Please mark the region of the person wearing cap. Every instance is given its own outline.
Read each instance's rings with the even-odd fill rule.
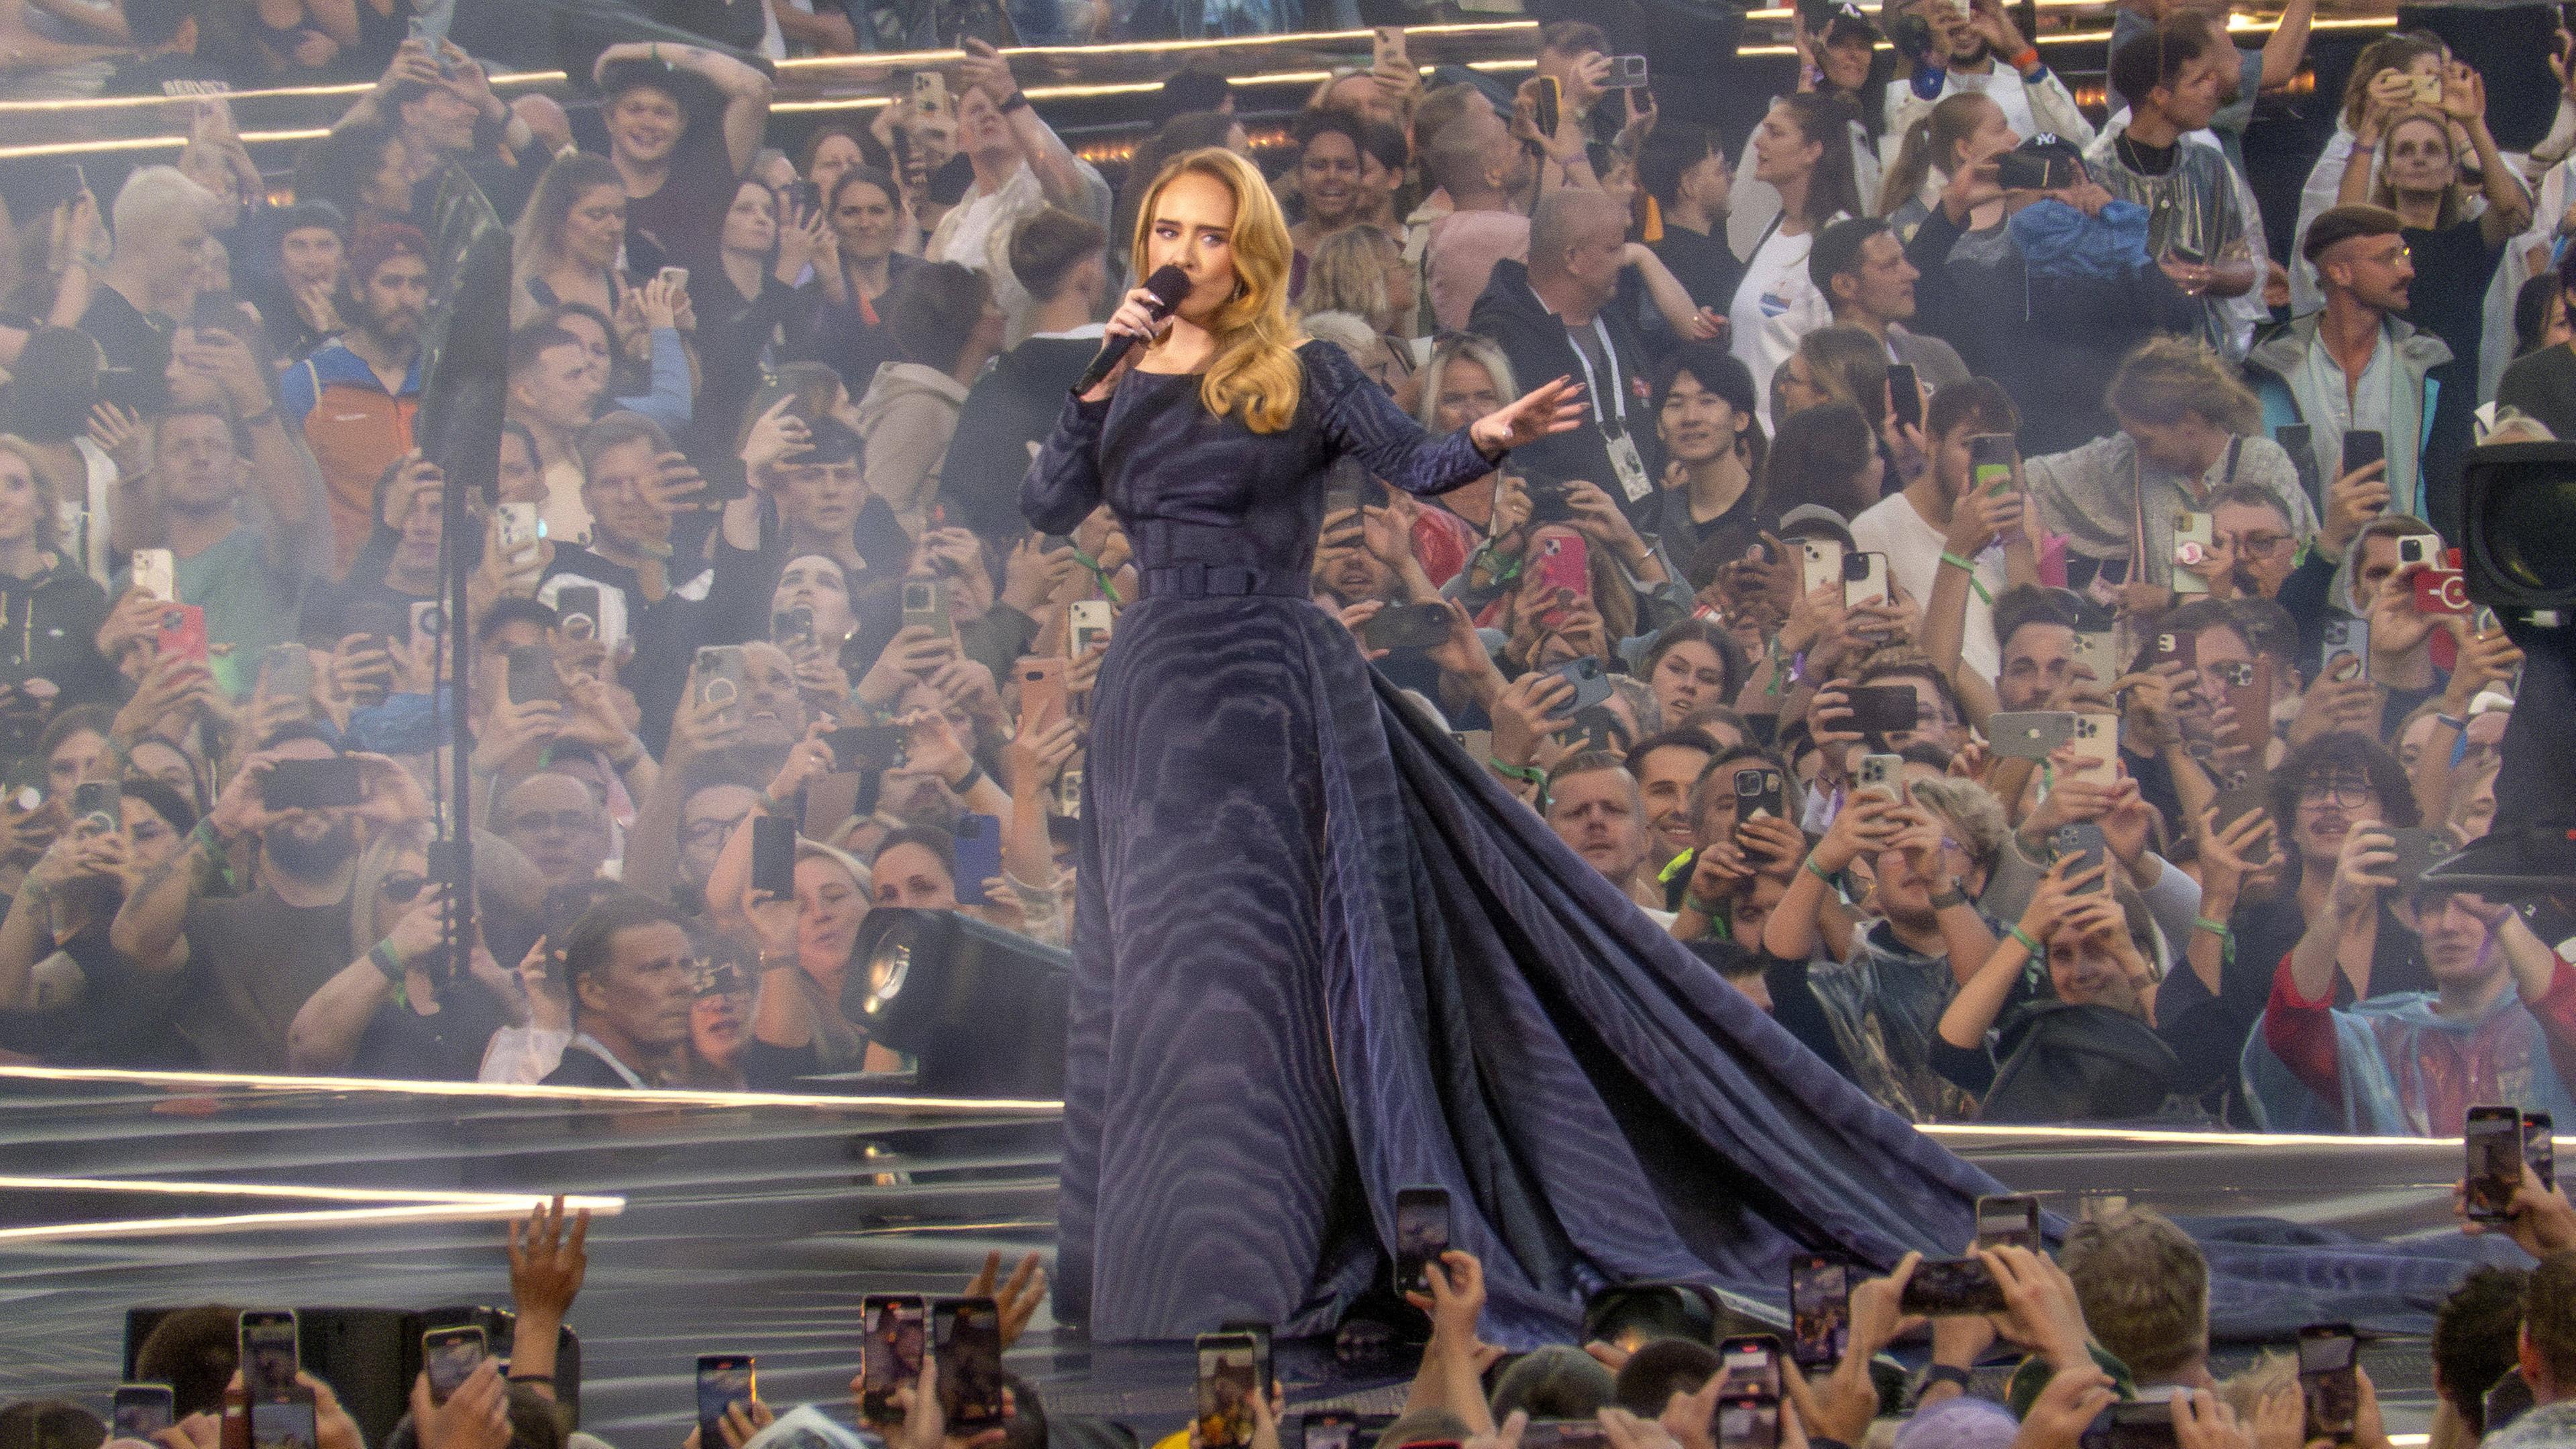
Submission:
[[[429,271],[426,236],[409,224],[386,222],[365,229],[351,249],[341,308],[349,323],[345,332],[290,367],[279,382],[279,403],[290,429],[305,441],[323,475],[336,547],[335,574],[346,569],[374,527],[373,501],[378,480],[396,459],[412,448],[423,378],[419,331],[427,305]]]
[[[1874,50],[1881,33],[1855,5],[1836,4],[1821,36],[1806,29],[1802,17],[1793,9],[1794,36],[1801,54],[1798,93],[1817,95],[1840,103],[1847,111],[1855,191],[1864,203],[1874,202],[1881,190],[1883,169],[1879,136],[1873,127],[1884,123],[1886,85],[1871,86]],[[1763,235],[1780,211],[1779,189],[1758,175],[1752,135],[1748,134],[1739,155],[1731,202],[1726,214],[1726,239],[1731,251],[1748,257],[1759,248]]]
[[[2420,514],[2427,441],[2432,437],[2438,385],[2431,374],[2453,358],[2444,341],[2404,321],[2415,273],[2400,216],[2377,205],[2360,204],[2332,207],[2311,224],[2303,240],[2303,257],[2314,267],[2326,305],[2275,330],[2249,353],[2245,370],[2263,403],[2265,424],[2273,430],[2290,423],[2307,425],[2317,480],[2340,480],[2343,442],[2347,430],[2376,431],[2387,444],[2384,478],[2397,511]]]
[[[689,45],[634,41],[606,47],[591,67],[603,95],[602,121],[608,136],[608,156],[626,185],[628,236],[652,241],[665,264],[684,266],[716,266],[717,242],[740,183],[761,147],[771,101],[772,83],[761,71],[716,50]],[[722,107],[712,126],[690,109],[710,88]]]
[[[1873,217],[1847,219],[1824,228],[1809,251],[1809,277],[1825,297],[1836,324],[1860,327],[1879,338],[1891,363],[1913,366],[1924,388],[1935,391],[1967,380],[1971,374],[1953,346],[1937,337],[1914,333],[1902,325],[1917,313],[1916,284],[1921,274],[1905,255],[1905,246],[1886,221]]]
[[[2023,140],[2011,153],[2062,184],[2047,190],[2002,188],[1999,158],[1954,169],[1906,248],[1917,269],[1915,330],[1950,341],[1972,373],[2001,382],[2023,414],[2025,454],[2066,450],[2117,428],[2102,399],[2123,355],[2159,333],[2191,332],[2200,321],[2199,305],[2152,263],[2143,245],[2144,217],[2091,181],[2081,152],[2065,139],[2047,134]]]
[[[1963,8],[1945,0],[1923,0],[1917,11],[1930,32],[1930,53],[1919,60],[1907,84],[1887,87],[1882,138],[1902,138],[1918,115],[1949,95],[1974,90],[1997,102],[2016,135],[2056,134],[2089,146],[2096,133],[2063,81],[2043,63],[2036,48],[2020,32],[1998,0],[1973,0]],[[1893,162],[1893,144],[1883,139],[1884,160]]]
[[[281,215],[271,267],[259,269],[273,274],[251,289],[276,357],[301,358],[321,347],[342,329],[343,323],[337,304],[346,265],[350,230],[346,216],[333,202],[314,197],[301,199]]]
[[[550,130],[563,124],[562,108],[548,97],[523,95],[515,106],[499,100],[481,63],[451,42],[443,42],[435,55],[423,39],[405,39],[375,85],[332,124],[335,141],[348,131],[388,127],[399,136],[411,185],[431,181],[446,163],[456,163],[481,188],[501,218],[515,216],[556,148],[532,129],[530,117],[551,118]],[[387,158],[378,147],[360,144],[349,168],[362,177]],[[420,201],[426,207],[435,186],[419,186]]]
[[[2178,13],[2112,56],[2111,82],[2133,100],[2127,126],[2087,146],[2086,159],[2092,173],[2114,196],[2145,208],[2149,218],[2147,250],[2170,279],[2200,301],[2200,336],[2233,359],[2246,349],[2228,302],[2253,292],[2261,278],[2259,220],[2249,210],[2223,150],[2194,136],[2208,127],[2222,103],[2222,83],[2235,72],[2234,49],[2221,47],[2203,18]]]

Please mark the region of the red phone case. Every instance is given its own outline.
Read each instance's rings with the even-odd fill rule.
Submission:
[[[201,664],[207,664],[210,659],[204,612],[201,606],[175,605],[175,617],[165,613],[165,623],[160,632],[158,649],[163,655],[171,654]]]
[[[1541,583],[1552,593],[1557,590],[1569,590],[1579,598],[1590,598],[1587,543],[1581,537],[1556,534],[1540,541],[1535,555],[1534,570]]]

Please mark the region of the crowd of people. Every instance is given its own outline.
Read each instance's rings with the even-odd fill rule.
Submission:
[[[2576,431],[2576,364],[2558,266],[2576,101],[2531,154],[2497,149],[2479,74],[2428,34],[2390,33],[2364,45],[2297,217],[2263,217],[2240,159],[2252,98],[2300,76],[2308,5],[2295,0],[2260,51],[2236,49],[2221,11],[2153,0],[2121,11],[2100,127],[1993,0],[1802,18],[1798,82],[1745,138],[1666,120],[1588,21],[1541,25],[1529,81],[1426,79],[1397,42],[1323,82],[1264,162],[1290,219],[1300,324],[1439,432],[1561,375],[1579,384],[1587,417],[1454,493],[1414,498],[1350,465],[1325,481],[1312,595],[1492,779],[1815,1053],[1910,1120],[2135,1121],[2448,1135],[2480,1101],[2575,1114],[2576,978],[2551,943],[2574,924],[2422,880],[2426,860],[2485,833],[2521,655],[2457,590],[2460,467],[2477,444]],[[773,118],[769,72],[718,45],[622,41],[577,67],[573,98],[509,86],[452,42],[411,38],[286,176],[263,173],[214,101],[177,160],[105,175],[51,156],[0,161],[0,897],[0,1052],[35,1063],[589,1085],[765,1088],[907,1065],[858,1021],[872,908],[955,910],[1051,945],[1068,936],[1090,693],[1136,572],[1111,506],[1054,536],[1021,518],[1021,480],[1134,275],[1137,199],[1172,157],[1253,144],[1221,76],[1174,74],[1118,186],[1065,143],[983,42],[863,125]],[[420,417],[439,266],[430,207],[453,171],[475,181],[513,232],[499,485],[454,539]],[[793,878],[754,879],[761,819],[793,822]],[[451,678],[462,677],[470,803],[452,801]],[[467,618],[447,618],[445,562],[468,560]],[[473,939],[450,953],[445,916],[471,890]],[[443,837],[471,828],[471,883]]]
[[[2336,1366],[2267,1349],[2224,1376],[2212,1343],[2210,1265],[2193,1237],[2152,1209],[2116,1205],[2071,1223],[2055,1246],[1985,1241],[1967,1248],[1965,1268],[1992,1281],[1985,1305],[1930,1304],[1909,1291],[1917,1274],[1959,1270],[1909,1252],[1884,1275],[1853,1267],[1829,1301],[1805,1303],[1798,1335],[1772,1335],[1671,1284],[1597,1295],[1578,1341],[1512,1350],[1485,1338],[1486,1279],[1475,1254],[1445,1250],[1421,1279],[1404,1351],[1421,1356],[1399,1413],[1354,1416],[1330,1385],[1310,1385],[1302,1402],[1279,1380],[1250,1396],[1250,1435],[1234,1436],[1202,1397],[1201,1417],[1157,1440],[1154,1423],[1048,1413],[1042,1386],[1001,1369],[998,1422],[953,1429],[940,1378],[991,1362],[963,1347],[890,1344],[894,1371],[864,1358],[890,1345],[856,1332],[848,1401],[788,1408],[761,1400],[747,1358],[728,1359],[739,1396],[700,1402],[679,1449],[816,1449],[1047,1449],[1049,1443],[1199,1449],[1349,1442],[1361,1449],[1518,1449],[1525,1443],[1595,1442],[1625,1449],[2078,1449],[2113,1441],[2201,1449],[2392,1449],[2366,1347]],[[2562,1190],[2526,1168],[2502,1217],[2462,1224],[2511,1242],[2462,1274],[2431,1309],[2432,1411],[2430,1449],[2550,1449],[2576,1435],[2576,1211]],[[424,1367],[384,1443],[434,1449],[608,1449],[605,1440],[576,1428],[576,1379],[559,1379],[566,1328],[588,1271],[590,1219],[556,1200],[510,1228],[509,1325],[467,1373],[436,1385]],[[243,1307],[215,1302],[168,1311],[139,1326],[128,1356],[134,1382],[168,1389],[168,1427],[105,1419],[73,1397],[29,1398],[0,1406],[0,1442],[72,1449],[221,1449],[249,1400]],[[997,1250],[961,1290],[991,1313],[1004,1352],[1041,1322],[1048,1277],[1036,1252],[1005,1273]],[[368,1436],[309,1358],[292,1373],[316,1413],[312,1444],[363,1449]],[[380,1384],[393,1375],[352,1361],[337,1366]],[[2317,1326],[2352,1345],[2350,1324]]]

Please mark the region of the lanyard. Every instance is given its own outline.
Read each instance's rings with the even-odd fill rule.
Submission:
[[[1596,378],[1588,357],[1579,346],[1570,347],[1585,375],[1587,392],[1590,396],[1594,418],[1604,420],[1605,431],[1616,437],[1626,432],[1625,396],[1618,361],[1610,336],[1601,318],[1596,313],[1592,325],[1600,342],[1610,378],[1612,403],[1608,409],[1603,406]],[[1615,428],[1608,425],[1615,420]]]
[[[647,1084],[611,1052],[585,1032],[576,1032],[567,1045],[585,1050],[602,1060],[621,1077],[629,1088],[644,1089]]]

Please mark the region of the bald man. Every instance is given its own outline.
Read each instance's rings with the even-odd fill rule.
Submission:
[[[1594,482],[1636,517],[1654,500],[1660,461],[1652,419],[1645,414],[1647,357],[1632,324],[1611,303],[1622,269],[1637,262],[1627,238],[1628,217],[1622,205],[1599,191],[1560,189],[1544,194],[1531,218],[1528,261],[1499,260],[1471,315],[1470,329],[1501,344],[1521,385],[1527,388],[1564,375],[1586,387],[1590,409],[1583,427],[1515,450],[1514,461],[1533,481],[1560,482],[1578,479]]]

